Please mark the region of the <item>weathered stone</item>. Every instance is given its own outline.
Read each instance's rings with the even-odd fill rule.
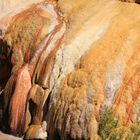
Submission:
[[[38,125],[41,124],[41,123],[43,119],[43,109],[45,102],[46,101],[48,96],[48,92],[44,90],[41,87],[37,85],[33,85],[31,89],[30,90],[29,96],[28,98],[29,102],[30,112],[32,116],[32,124]]]
[[[123,2],[119,0],[67,0],[46,0],[28,7],[23,3],[23,12],[19,4],[19,11],[13,11],[6,17],[6,13],[0,17],[1,21],[5,17],[4,22],[0,24],[1,28],[7,30],[2,37],[2,45],[8,44],[6,48],[7,55],[2,55],[5,53],[0,53],[0,60],[6,60],[13,65],[12,70],[4,64],[0,70],[0,74],[5,71],[11,75],[0,75],[0,86],[4,88],[4,104],[2,108],[2,114],[5,118],[5,123],[9,122],[8,126],[4,125],[7,130],[9,126],[11,131],[17,134],[25,135],[25,139],[44,139],[47,137],[48,140],[58,139],[65,140],[74,139],[78,140],[85,139],[95,140],[100,139],[126,139],[131,133],[134,140],[135,136],[140,136],[139,128],[140,112],[140,96],[139,92],[140,78],[140,59],[139,55],[140,33],[140,7],[137,1],[127,1],[128,3]],[[4,77],[6,80],[7,84],[1,84]],[[6,11],[15,9],[9,6]],[[106,113],[106,108],[111,111]],[[124,134],[119,134],[122,129]],[[3,0],[1,3],[8,2]],[[7,110],[9,113],[7,117]]]
[[[48,62],[58,49],[64,33],[65,31],[65,26],[64,22],[59,14],[57,6],[55,0],[47,0],[40,3],[32,5],[22,12],[15,15],[9,23],[9,26],[3,38],[3,42],[5,41],[9,46],[10,53],[12,53],[11,58],[12,67],[11,76],[8,81],[5,87],[4,94],[4,109],[3,113],[8,120],[10,129],[14,133],[19,135],[23,135],[27,128],[30,123],[35,124],[41,124],[43,117],[43,108],[47,98],[49,91],[42,83],[42,79],[40,79],[41,74],[44,68],[48,63]],[[31,107],[29,103],[29,105],[26,112],[27,99],[31,100],[35,103],[37,107],[35,112],[32,117],[32,111],[29,113]],[[36,83],[40,84],[33,90]],[[7,116],[7,110],[9,110],[9,114]],[[29,94],[30,88],[31,90],[31,94]]]
[[[56,58],[61,60],[60,54],[62,54],[62,61],[59,69],[61,69],[60,76],[56,81],[54,89],[52,91],[49,107],[46,119],[48,124],[49,139],[52,139],[58,136],[62,139],[70,139],[68,138],[77,139],[93,139],[97,135],[99,118],[101,113],[104,109],[105,106],[112,108],[114,114],[119,121],[120,125],[128,124],[133,122],[133,115],[138,118],[134,112],[134,107],[139,105],[132,106],[139,96],[138,80],[139,78],[138,70],[139,64],[139,59],[138,55],[139,51],[139,30],[140,16],[134,16],[136,11],[139,12],[140,8],[138,4],[130,4],[114,1],[98,1],[94,0],[88,2],[83,0],[76,3],[74,1],[60,0],[59,3],[62,11],[68,19],[68,23],[69,28],[63,41],[61,46],[62,52],[59,50],[56,55]],[[135,6],[135,12],[132,10]],[[57,61],[54,64],[55,67]],[[129,88],[128,91],[125,89]]]
[[[47,135],[45,122],[42,122],[45,124],[39,125],[31,125],[27,131],[25,137],[25,139],[29,140],[30,138],[30,140],[39,139],[46,139]]]
[[[18,132],[16,133],[22,134],[24,132],[25,126],[25,114],[26,104],[28,93],[31,87],[31,79],[28,69],[28,65],[23,66],[21,69],[19,69],[16,81],[15,88],[15,89],[12,96],[10,100],[9,111],[9,123],[11,131]]]

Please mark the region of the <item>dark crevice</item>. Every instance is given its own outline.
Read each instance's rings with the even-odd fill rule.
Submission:
[[[49,105],[51,93],[48,95],[47,101],[46,99],[43,109],[43,120],[46,120],[46,116],[48,112],[49,108]]]
[[[10,48],[11,48],[8,44],[1,39],[0,40],[0,94],[1,92],[0,97],[0,130],[6,130],[4,129],[8,127],[8,111],[5,107],[4,96],[4,90],[8,80],[9,80],[9,79],[11,75],[12,66],[11,61],[11,52]]]
[[[3,124],[2,120],[3,116],[3,103],[4,105],[3,93],[1,93],[0,98],[0,130],[2,130]]]
[[[11,55],[10,46],[5,43],[1,38],[0,40],[0,92],[3,88],[4,89],[5,86],[11,74],[12,67],[11,60]]]
[[[136,3],[140,4],[140,0],[136,0]]]
[[[130,0],[119,0],[123,2],[135,3],[140,4],[140,0],[132,0],[134,1]]]
[[[61,140],[61,138],[58,131],[55,131],[54,136],[54,140]]]
[[[35,115],[37,110],[37,106],[33,101],[31,98],[29,101],[29,111],[31,114],[31,121],[29,125],[33,124],[34,119],[33,121],[34,118],[34,114]]]

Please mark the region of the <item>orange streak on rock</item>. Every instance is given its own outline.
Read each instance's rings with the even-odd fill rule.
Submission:
[[[24,54],[22,51],[24,45],[22,46],[21,42],[16,43],[11,45],[13,46],[12,50],[17,50],[17,52],[21,52],[19,56],[22,56],[21,67],[17,67],[20,68],[15,72],[17,72],[17,76],[15,88],[12,97],[10,101],[9,110],[9,124],[11,131],[22,135],[24,132],[26,121],[25,117],[26,107],[26,103],[29,91],[31,87],[31,78],[34,71],[42,53],[48,46],[48,45],[55,40],[54,46],[53,48],[50,48],[51,50],[48,54],[46,59],[51,56],[52,52],[54,54],[57,50],[63,37],[64,33],[60,34],[60,36],[56,41],[55,37],[60,30],[61,33],[61,29],[64,25],[64,22],[62,22],[61,16],[59,16],[58,10],[56,6],[56,1],[52,0],[46,0],[40,3],[36,4],[35,4],[28,9],[20,13],[13,17],[13,22],[9,28],[9,32],[10,32],[14,31],[16,24],[14,23],[18,23],[17,25],[22,25],[20,26],[18,31],[17,32],[21,31],[23,33],[26,28],[26,26],[22,26],[23,25],[30,25],[30,19],[28,22],[28,16],[30,15],[34,15],[40,22],[40,26],[35,27],[35,31],[33,35],[31,35],[32,37],[28,42],[27,47]],[[51,23],[49,27],[48,28],[49,31],[44,34],[42,35],[44,27],[46,24],[45,19],[46,21],[49,17],[51,22]],[[16,55],[20,53],[14,53],[13,57],[12,62],[13,65],[17,63],[16,59],[17,57]],[[25,34],[21,35],[22,39],[26,40],[28,38],[23,38]],[[43,15],[46,15],[47,18],[44,18]],[[35,47],[39,46],[33,50],[34,45]],[[46,2],[48,3],[43,3]],[[25,65],[23,64],[26,63]]]
[[[17,79],[14,92],[11,99],[9,107],[9,119],[10,129],[15,132],[19,132],[19,134],[22,134],[24,132],[25,118],[26,102],[28,93],[31,87],[31,80],[30,75],[28,69],[28,64],[27,64],[23,66],[22,67],[18,72]]]
[[[40,73],[39,77],[39,81],[42,81],[44,77],[45,71],[46,67],[47,69],[47,64],[48,66],[51,58],[52,58],[59,48],[64,35],[65,34],[63,34],[60,39],[58,39],[55,43],[55,47],[54,47],[46,58],[42,67],[41,73]],[[60,24],[56,29],[56,30],[53,35],[54,37],[56,33],[59,32],[60,28],[61,29],[62,24]]]
[[[46,1],[39,3],[42,4],[45,2],[46,2],[50,5],[53,6],[54,9],[53,9],[55,13],[57,16],[55,17],[57,22],[55,23],[54,24],[54,28],[49,34],[48,33],[44,39],[39,45],[38,49],[36,49],[34,56],[35,57],[32,57],[29,63],[29,68],[30,74],[32,77],[35,68],[41,56],[41,55],[46,48],[48,47],[51,42],[53,42],[53,40],[55,36],[57,33],[58,32],[62,29],[60,28],[64,26],[64,22],[62,22],[62,19],[58,12],[58,10],[56,6],[56,1],[54,0],[44,0]],[[54,51],[55,49],[56,51],[60,45],[60,43],[63,37],[63,34],[61,38],[61,39],[58,40],[59,43],[55,43],[57,44],[55,45],[54,50],[53,50],[53,49],[50,51]],[[45,9],[47,10],[43,12],[46,12],[46,14],[48,9]],[[52,18],[54,18],[53,15],[52,16],[51,14]],[[51,55],[51,52],[50,53],[49,55]],[[41,9],[42,8],[38,9],[41,10]],[[49,14],[49,11],[48,12]]]
[[[140,98],[140,80],[139,82],[140,76],[140,67],[139,62],[140,60],[138,52],[139,52],[139,48],[137,48],[134,52],[132,56],[127,63],[127,69],[125,71],[125,75],[123,80],[123,84],[122,85],[117,93],[117,95],[114,104],[112,108],[113,111],[115,116],[119,118],[120,122],[120,124],[126,124],[126,125],[134,121],[133,118],[134,114],[133,112],[134,106],[138,98],[139,96]]]

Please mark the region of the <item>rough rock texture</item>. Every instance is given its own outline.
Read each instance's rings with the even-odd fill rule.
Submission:
[[[4,43],[8,44],[9,49],[9,53],[11,53],[11,65],[12,63],[11,75],[5,87],[3,95],[4,99],[3,113],[4,119],[8,116],[8,124],[10,131],[19,135],[23,135],[27,128],[29,123],[32,123],[34,125],[40,125],[42,120],[43,114],[42,112],[44,103],[47,98],[48,94],[47,90],[43,89],[42,87],[38,86],[38,88],[32,91],[34,84],[38,83],[35,78],[33,81],[34,74],[36,76],[39,70],[44,69],[48,62],[47,62],[58,49],[62,38],[65,31],[65,25],[61,17],[58,12],[57,6],[55,1],[47,1],[47,0],[40,3],[31,6],[23,12],[18,14],[13,17],[7,29],[6,33],[3,38],[3,43],[1,44],[7,47]],[[29,113],[29,110],[26,114],[27,106],[27,101],[32,102],[37,106],[34,114],[32,114],[33,110]],[[27,119],[32,117],[31,121]],[[29,104],[29,109],[31,108]]]
[[[3,34],[5,32],[6,28],[9,24],[8,24],[12,17],[14,15],[25,9],[27,9],[28,6],[34,3],[40,2],[43,0],[28,0],[30,1],[22,0],[1,0],[0,3],[0,27],[1,33],[3,30]]]
[[[133,2],[140,3],[140,0],[120,0],[123,2]]]
[[[5,29],[5,34],[1,35],[0,48],[0,81],[2,104],[1,102],[0,109],[2,129],[10,133],[20,136],[25,136],[25,139],[33,139],[38,138],[43,139],[54,140],[58,139],[65,140],[69,140],[73,139],[77,140],[88,139],[92,140],[103,139],[138,139],[140,136],[140,94],[139,96],[140,75],[139,71],[140,67],[140,58],[139,54],[140,50],[140,14],[140,5],[136,4],[139,1],[133,1],[134,3],[128,3],[115,0],[57,0],[47,0],[31,5],[23,4],[24,10],[14,12],[12,7],[8,8],[12,10],[12,14],[7,13],[0,19],[7,19],[5,23],[1,23],[3,29]],[[1,74],[5,71],[5,74]]]
[[[46,126],[47,125],[42,126],[44,125],[31,125],[27,131],[26,134],[25,139],[45,139],[47,137]]]

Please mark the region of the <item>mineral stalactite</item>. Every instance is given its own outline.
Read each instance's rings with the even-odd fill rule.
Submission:
[[[22,0],[1,0],[0,3],[0,130],[13,135],[27,139],[69,140],[107,140],[116,140],[139,139],[140,137],[140,80],[140,54],[140,14],[140,9],[139,0],[43,0],[32,0],[28,1]],[[0,138],[9,139],[15,137],[0,133]]]
[[[10,91],[10,98],[5,97],[6,102],[10,102],[9,105],[9,126],[11,131],[19,135],[23,135],[25,131],[26,117],[26,106],[30,90],[33,84],[37,83],[36,79],[31,83],[31,79],[33,76],[38,74],[38,67],[41,68],[40,63],[44,63],[44,68],[47,64],[47,62],[52,56],[52,54],[56,52],[59,47],[65,31],[65,24],[58,12],[58,9],[55,1],[51,0],[52,1],[46,1],[33,5],[28,9],[23,12],[18,14],[13,17],[6,34],[4,38],[7,40],[10,45],[12,53],[11,60],[12,66],[13,64],[12,73],[13,73],[11,77],[14,77],[14,81],[11,86],[15,88]],[[38,106],[37,109],[40,114],[40,106]],[[43,99],[40,102],[45,102]],[[12,40],[14,36],[15,40]],[[40,124],[42,119],[40,118]],[[9,83],[11,79],[7,82]],[[41,59],[41,62],[38,60]],[[38,89],[36,92],[38,93]],[[43,95],[46,97],[48,96]]]

